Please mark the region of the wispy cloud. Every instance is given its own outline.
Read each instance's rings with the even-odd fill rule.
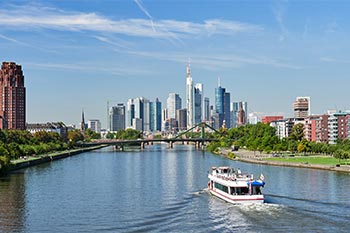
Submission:
[[[119,48],[126,49],[131,49],[130,44],[130,43],[123,40],[119,39],[115,37],[114,36],[113,40],[109,38],[97,35],[94,35],[93,38],[97,39],[97,40],[105,43],[108,44],[112,45]]]
[[[153,74],[156,72],[149,70],[140,70],[142,69],[133,70],[128,68],[111,66],[112,65],[106,65],[96,66],[96,64],[80,63],[40,63],[24,62],[28,67],[37,69],[46,70],[57,70],[59,71],[66,70],[82,72],[87,72],[91,73],[92,72],[109,74],[115,76],[119,76],[123,78],[127,77],[131,77],[127,75],[138,75],[142,74],[143,75],[147,74],[148,75]]]
[[[350,62],[350,60],[346,59],[336,59],[331,57],[327,57],[327,56],[325,57],[321,57],[320,59],[322,62],[333,63],[345,64],[349,64]]]
[[[29,44],[19,41],[13,38],[11,38],[7,36],[0,34],[0,39],[1,39],[15,43],[20,45],[29,46]]]
[[[23,42],[18,40],[14,38],[9,37],[2,34],[0,34],[0,39],[1,39],[12,42],[13,43],[23,46],[31,48],[37,50],[39,50],[51,53],[58,53],[57,51],[48,49],[42,48],[39,46],[35,46],[28,43]]]
[[[204,35],[223,34],[227,35],[242,32],[259,31],[263,29],[261,26],[232,21],[217,19],[207,20],[201,23],[197,23],[185,21],[169,20],[161,20],[131,19],[115,20],[92,12],[88,13],[82,12],[68,12],[53,8],[34,6],[30,5],[28,6],[18,6],[0,10],[0,27],[9,30],[24,30],[43,29],[56,30],[79,31],[89,31],[120,34],[125,35],[139,37],[164,38],[177,38],[196,35]],[[150,16],[144,8],[144,12]]]
[[[204,69],[215,70],[219,70],[223,68],[234,68],[241,67],[247,65],[263,65],[275,67],[279,68],[296,69],[301,69],[302,67],[285,63],[272,59],[264,57],[258,57],[250,58],[234,55],[221,54],[201,55],[191,54],[191,63],[196,64],[200,66]],[[188,60],[188,54],[172,53],[163,53],[149,52],[133,51],[129,51],[126,53],[137,56],[149,57],[155,59],[169,61],[177,62],[183,64]]]
[[[288,1],[286,0],[280,0],[278,1],[277,1],[273,9],[273,13],[281,31],[280,35],[279,36],[279,41],[284,41],[287,37],[289,33],[288,30],[285,25],[284,21],[285,13],[287,9],[287,5]]]
[[[149,12],[147,11],[143,5],[142,1],[140,0],[134,0],[134,1],[143,13],[150,19],[153,31],[155,31],[153,20],[153,18]]]

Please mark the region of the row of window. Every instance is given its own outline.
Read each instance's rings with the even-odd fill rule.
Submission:
[[[214,185],[214,187],[226,193],[233,195],[240,195],[249,194],[249,188],[247,187],[230,187],[230,189],[226,186],[215,182]],[[258,186],[253,186],[252,189],[252,195],[257,195],[261,194],[261,188]]]

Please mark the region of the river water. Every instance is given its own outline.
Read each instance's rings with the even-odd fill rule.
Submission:
[[[0,179],[0,232],[348,232],[350,216],[350,174],[301,168],[292,168],[251,164],[233,161],[208,153],[204,153],[186,145],[175,145],[175,149],[168,149],[166,145],[153,145],[140,152],[115,152],[110,147],[22,170]],[[263,191],[266,196],[266,203],[258,205],[231,205],[207,193],[207,176],[210,166],[232,166],[259,176],[262,172],[265,176],[266,186]]]

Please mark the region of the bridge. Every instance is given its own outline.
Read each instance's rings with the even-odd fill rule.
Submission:
[[[209,142],[215,141],[219,141],[218,139],[210,138],[205,138],[205,129],[206,127],[220,134],[222,134],[207,124],[203,122],[198,124],[197,124],[188,130],[185,131],[173,138],[150,139],[143,139],[123,140],[119,139],[101,140],[95,140],[91,142],[85,142],[81,144],[85,146],[107,145],[111,145],[115,146],[118,150],[124,151],[124,148],[130,146],[138,146],[142,149],[144,149],[146,145],[151,145],[155,142],[165,142],[169,144],[169,148],[173,148],[174,143],[181,142],[182,144],[187,143],[194,143],[197,148],[204,148],[205,144]],[[201,127],[201,133],[199,138],[184,138],[183,136],[197,127]]]

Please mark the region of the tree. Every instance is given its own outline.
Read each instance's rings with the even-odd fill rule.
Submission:
[[[0,174],[1,174],[5,173],[8,169],[10,165],[10,162],[9,153],[6,148],[5,148],[3,144],[0,144]]]
[[[71,146],[75,146],[76,145],[78,141],[83,141],[84,139],[84,137],[80,131],[81,130],[76,129],[76,130],[69,131],[68,133],[68,137],[69,143]]]
[[[298,142],[302,140],[304,137],[304,125],[301,123],[297,123],[299,124],[294,125],[292,129],[292,131],[289,137],[290,139]]]

